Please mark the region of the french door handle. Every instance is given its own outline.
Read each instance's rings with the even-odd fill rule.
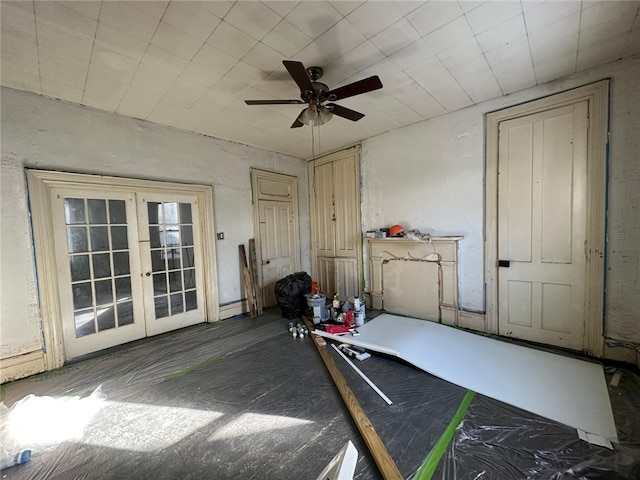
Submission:
[[[509,268],[510,266],[510,261],[508,260],[498,260],[498,267],[504,267]]]

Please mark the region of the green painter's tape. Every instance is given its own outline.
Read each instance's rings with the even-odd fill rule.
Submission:
[[[468,390],[464,397],[453,418],[425,460],[418,470],[414,480],[430,480],[447,448],[452,439],[456,429],[459,425],[468,409],[471,402],[476,392]]]
[[[220,354],[214,357],[213,357],[195,365],[188,367],[181,371],[173,373],[165,378],[164,381],[166,381],[174,379],[192,372],[200,369],[221,359],[225,357],[225,354]]]

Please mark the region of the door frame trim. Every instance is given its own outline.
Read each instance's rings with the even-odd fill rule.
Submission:
[[[499,124],[504,121],[583,101],[588,101],[589,113],[587,148],[587,218],[585,296],[585,319],[584,352],[600,358],[604,355],[604,296],[605,274],[607,162],[608,130],[608,112],[610,79],[606,79],[587,85],[522,104],[485,114],[485,243],[484,247],[485,271],[486,325],[489,333],[498,334],[498,271],[497,264],[498,230],[498,172]]]
[[[300,271],[301,267],[301,254],[300,231],[298,186],[298,177],[291,175],[263,170],[256,168],[250,168],[251,177],[252,199],[253,227],[254,238],[256,250],[256,263],[260,266],[262,261],[261,252],[261,244],[259,222],[259,200],[278,201],[285,201],[277,198],[261,198],[258,188],[258,180],[263,179],[280,181],[291,184],[291,202],[293,205],[293,213],[294,217],[293,221],[294,241],[293,249],[295,253],[294,258],[294,271]],[[263,288],[262,268],[258,268],[258,279],[260,288]]]
[[[142,192],[146,191],[189,194],[197,196],[201,221],[203,266],[205,301],[205,321],[210,322],[216,321],[219,316],[213,200],[213,186],[207,185],[185,184],[128,178],[30,169],[26,169],[32,228],[32,239],[34,243],[36,272],[44,345],[45,370],[49,370],[63,366],[65,359],[65,352],[61,311],[57,281],[57,268],[54,241],[54,227],[51,212],[50,189],[76,187],[88,190],[117,188]]]

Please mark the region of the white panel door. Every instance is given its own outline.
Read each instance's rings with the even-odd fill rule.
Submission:
[[[315,214],[314,219],[316,223],[314,226],[314,240],[317,256],[335,256],[335,223],[334,200],[333,167],[333,163],[328,163],[323,165],[314,166],[310,172],[310,185],[311,190],[310,195]]]
[[[362,244],[360,218],[360,190],[357,149],[350,149],[346,151],[336,153],[310,163],[308,168],[312,227],[312,275],[319,284],[320,291],[328,295],[332,295],[337,292],[342,300],[361,295],[361,270]]]
[[[586,208],[588,105],[586,101],[507,121],[500,123],[498,179],[498,295],[499,334],[581,350],[584,342],[584,323]]]
[[[65,355],[68,359],[144,337],[146,332],[142,295],[135,196],[134,192],[122,192],[74,189],[51,189],[52,216],[61,312],[63,320],[62,328],[65,347]]]
[[[202,252],[200,227],[197,200],[195,196],[174,194],[157,194],[145,193],[138,196],[139,233],[143,278],[145,311],[147,335],[153,335],[204,322],[205,318],[203,287]]]
[[[264,307],[276,305],[275,290],[275,285],[278,280],[287,276],[295,271],[296,258],[293,202],[259,200],[258,208],[260,232],[260,244]]]

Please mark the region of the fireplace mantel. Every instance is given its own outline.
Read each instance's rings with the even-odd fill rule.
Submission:
[[[369,306],[375,309],[383,309],[389,312],[437,321],[450,325],[458,325],[458,242],[464,238],[460,236],[434,236],[429,243],[415,241],[404,238],[367,238],[366,243],[369,268],[368,275]]]

